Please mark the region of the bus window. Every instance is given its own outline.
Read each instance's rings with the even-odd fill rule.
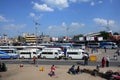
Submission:
[[[78,52],[69,52],[66,54],[71,55],[78,55]]]
[[[32,54],[29,52],[22,52],[19,54]]]
[[[36,52],[33,52],[33,54],[36,54]]]
[[[51,52],[46,53],[50,55],[54,53]]]
[[[59,53],[55,52],[56,55]]]

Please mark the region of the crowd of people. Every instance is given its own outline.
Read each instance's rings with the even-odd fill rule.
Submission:
[[[75,65],[72,65],[70,69],[69,67],[68,73],[71,74],[75,74],[73,75],[81,73],[80,66],[76,66],[78,67],[75,69]]]

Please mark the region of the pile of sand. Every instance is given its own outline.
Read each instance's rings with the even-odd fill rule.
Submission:
[[[34,65],[30,65],[26,64],[22,67],[19,66],[19,64],[7,64],[7,66],[8,70],[5,72],[0,72],[1,78],[0,76],[0,80],[106,80],[97,76],[98,77],[96,77],[89,74],[85,73],[74,75],[69,74],[67,73],[68,69],[72,66],[58,65],[56,67],[56,72],[55,70],[56,76],[52,77],[51,77],[47,74],[51,71],[50,70],[51,65],[38,65],[38,67],[37,67]],[[113,67],[108,67],[110,68],[101,68],[100,71],[102,72],[106,72],[104,71],[111,70],[116,71],[120,68],[116,67],[117,68]],[[96,68],[97,67],[91,66],[80,66],[81,69],[85,68],[86,69],[92,69],[92,70]],[[40,71],[40,68],[43,67],[44,71]]]

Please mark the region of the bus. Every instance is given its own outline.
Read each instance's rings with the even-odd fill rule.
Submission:
[[[117,44],[114,42],[101,42],[100,44],[100,48],[113,49],[114,49],[118,48]]]
[[[19,54],[18,54],[16,49],[7,48],[9,49],[5,48],[5,49],[0,48],[0,51],[7,53],[10,57],[11,59],[15,59],[19,58]]]
[[[19,58],[25,59],[26,58],[34,58],[34,57],[38,58],[38,54],[40,50],[38,49],[26,49],[24,50],[20,50],[18,51],[19,55]]]
[[[83,59],[85,51],[81,49],[67,49],[66,55],[68,56],[65,56],[69,59]]]
[[[60,59],[64,56],[64,52],[61,50],[59,49],[61,48],[52,48],[54,49],[50,48],[51,49],[47,48],[45,49],[43,49],[40,54],[40,57],[44,59],[50,58],[51,59]]]
[[[100,43],[88,43],[87,46],[89,48],[99,48],[100,47]]]

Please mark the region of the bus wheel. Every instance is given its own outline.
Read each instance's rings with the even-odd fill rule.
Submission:
[[[43,55],[43,59],[46,59],[45,55],[44,57]]]
[[[24,59],[25,59],[23,55],[21,58]]]
[[[55,57],[55,60],[57,60],[57,57]]]
[[[72,60],[72,57],[67,58],[70,60]]]

